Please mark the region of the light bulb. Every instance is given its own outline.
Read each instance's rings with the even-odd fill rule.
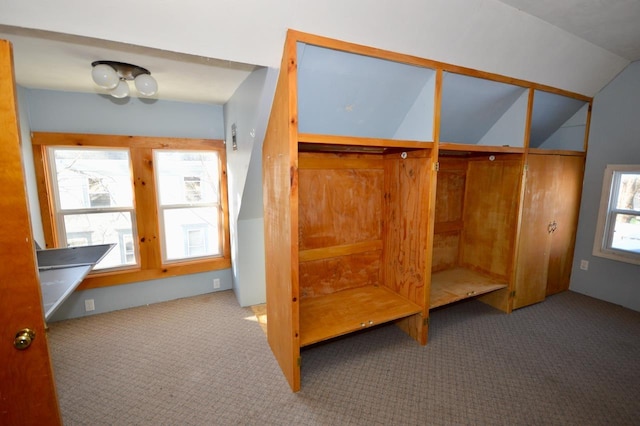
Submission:
[[[119,81],[119,77],[115,69],[108,65],[104,64],[99,64],[94,66],[92,70],[92,78],[95,83],[100,86],[106,89],[113,89],[117,86]]]
[[[129,96],[129,87],[128,83],[124,80],[120,80],[116,87],[112,90],[110,92],[111,96],[115,97],[116,98],[123,98]]]
[[[141,74],[134,78],[134,83],[136,88],[141,95],[146,96],[152,96],[156,94],[158,87],[156,80],[149,74]]]

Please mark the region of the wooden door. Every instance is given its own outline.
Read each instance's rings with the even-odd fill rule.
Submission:
[[[584,167],[584,155],[528,154],[524,201],[516,270],[514,309],[542,301],[546,296],[568,289],[573,257]]]
[[[0,40],[0,146],[2,150],[0,157],[0,186],[2,193],[0,200],[0,210],[3,216],[0,225],[0,425],[21,425],[32,424],[45,425],[61,423],[48,347],[39,282],[26,193],[21,153],[11,46],[9,42]],[[14,347],[14,340],[17,332],[25,327],[35,331],[35,338],[28,348],[19,350]]]
[[[525,190],[519,243],[517,250],[517,258],[515,280],[515,295],[513,301],[513,310],[518,308],[542,301],[546,295],[546,285],[548,277],[548,266],[551,244],[551,226],[554,216],[554,194],[560,186],[557,176],[556,167],[553,156],[545,155],[529,155],[527,159],[527,165],[525,177]]]
[[[557,177],[556,179],[560,184],[553,195],[555,204],[554,221],[555,225],[551,240],[549,257],[546,295],[551,295],[569,289],[570,277],[572,267],[578,216],[580,205],[584,167],[584,156],[564,156],[556,155],[553,159]]]

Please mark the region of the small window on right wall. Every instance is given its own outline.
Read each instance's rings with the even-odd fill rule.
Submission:
[[[624,262],[640,264],[640,165],[608,165],[605,170],[599,215],[593,252],[594,255]]]

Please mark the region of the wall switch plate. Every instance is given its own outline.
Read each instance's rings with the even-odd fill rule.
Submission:
[[[585,271],[588,270],[589,264],[590,263],[586,260],[581,260],[580,265],[580,269]]]
[[[232,148],[235,152],[238,148],[237,143],[237,128],[235,123],[233,123],[231,128],[232,138]]]
[[[213,288],[215,289],[219,289],[220,287],[220,280],[219,278],[215,278],[214,280],[213,278]]]
[[[93,311],[95,310],[95,306],[94,299],[87,299],[84,301],[85,305],[85,310],[86,312]]]

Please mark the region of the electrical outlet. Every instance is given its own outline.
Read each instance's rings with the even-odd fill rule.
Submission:
[[[580,265],[580,269],[583,270],[587,271],[589,266],[589,262],[586,260],[581,260]]]
[[[93,311],[95,310],[95,306],[94,299],[87,299],[84,301],[85,305],[85,310],[86,312]]]
[[[214,278],[213,281],[213,288],[215,289],[219,289],[220,287],[220,279],[218,278]]]

